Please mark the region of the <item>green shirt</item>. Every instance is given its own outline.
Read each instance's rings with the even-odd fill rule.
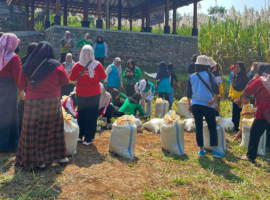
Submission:
[[[141,77],[141,70],[137,67],[135,67],[134,74],[134,76],[130,79],[129,79],[127,75],[125,74],[127,74],[127,70],[126,69],[123,75],[123,78],[126,78],[126,84],[128,85],[130,84],[130,80],[135,84],[131,84],[134,85],[135,85]]]
[[[130,103],[128,99],[126,99],[123,105],[119,110],[119,112],[125,113],[127,115],[134,115],[135,117],[136,113],[135,113],[137,109],[142,117],[143,115],[144,117],[145,113],[141,105],[140,104]]]
[[[121,98],[125,100],[128,98],[125,94],[121,93],[120,92],[120,97],[118,98],[122,99]],[[111,100],[112,105],[114,105],[113,98]]]
[[[91,42],[89,42],[84,39],[80,40],[79,43],[78,41],[76,45],[81,48],[85,45],[89,45],[93,46],[93,43]]]

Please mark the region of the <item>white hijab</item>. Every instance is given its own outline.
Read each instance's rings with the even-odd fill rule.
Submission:
[[[84,39],[86,40],[84,41],[91,42],[92,44],[92,40],[90,39],[91,38],[87,39],[88,34],[90,37],[90,34],[88,33],[86,33]]]
[[[106,91],[102,83],[99,83],[100,85],[101,96],[100,97],[99,109],[103,108],[107,106],[112,97],[110,93],[106,92]]]
[[[120,83],[121,88],[123,86],[122,79],[122,71],[121,64],[118,66],[116,66],[116,63],[122,60],[118,57],[116,57],[113,62],[112,64],[116,69],[118,71],[118,75]]]
[[[70,33],[71,32],[67,31],[66,30],[65,35],[63,38],[69,45],[71,42],[71,38],[70,37],[68,38],[66,37],[68,33],[69,35]]]
[[[70,62],[67,61],[67,59],[70,55],[72,58],[72,54],[71,53],[67,53],[65,61],[65,67],[66,71],[68,74],[69,76],[71,74],[71,70],[72,70],[75,64],[73,60]]]
[[[80,65],[84,66],[85,67],[91,59],[92,61],[92,62],[88,67],[89,76],[90,78],[94,78],[94,71],[96,67],[99,63],[99,62],[95,60],[94,51],[93,52],[93,47],[89,45],[84,45],[82,49],[81,50],[79,60]]]

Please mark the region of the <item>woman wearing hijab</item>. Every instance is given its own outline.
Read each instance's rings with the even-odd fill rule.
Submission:
[[[133,59],[130,59],[128,62],[128,67],[125,71],[122,77],[126,79],[126,95],[129,97],[133,96],[134,93],[135,95],[135,89],[134,87],[135,85],[141,77],[141,71],[136,65]]]
[[[118,89],[119,87],[123,87],[122,79],[122,75],[121,60],[119,57],[116,57],[113,63],[107,67],[106,72],[107,77],[104,82],[106,89],[111,95],[112,93],[112,89],[114,88]]]
[[[189,112],[193,114],[195,120],[196,130],[196,136],[197,144],[200,149],[198,153],[200,157],[201,156],[205,156],[204,144],[203,135],[203,117],[205,117],[208,127],[210,134],[210,145],[214,147],[213,157],[225,157],[219,150],[217,146],[218,144],[217,129],[215,113],[215,110],[219,111],[218,98],[219,90],[219,86],[215,79],[214,75],[209,71],[210,64],[208,56],[198,56],[196,63],[196,72],[189,76],[187,84],[187,88],[188,108]],[[200,80],[202,79],[206,82],[204,83]],[[209,90],[211,87],[211,91]],[[206,83],[208,86],[207,88]]]
[[[15,150],[17,149],[19,138],[19,133],[18,110],[18,87],[23,101],[25,97],[24,89],[19,86],[18,81],[19,75],[21,71],[21,66],[19,56],[14,53],[15,49],[16,49],[18,44],[18,40],[17,36],[11,33],[7,33],[2,35],[0,39],[0,92],[1,96],[0,101],[1,111],[0,118],[0,151]]]
[[[167,64],[165,62],[161,62],[159,65],[159,70],[156,77],[156,81],[158,86],[157,92],[158,92],[160,98],[165,98],[169,103],[169,96],[171,92],[171,88],[170,79],[171,73],[167,68]]]
[[[83,39],[78,42],[77,43],[76,45],[80,48],[81,48],[85,45],[89,45],[93,46],[93,41],[90,39],[91,37],[89,33],[86,33],[84,37],[84,39]]]
[[[83,142],[83,137],[84,135],[84,140],[83,144],[87,146],[93,144],[95,136],[97,124],[100,96],[101,91],[100,88],[100,80],[105,80],[106,76],[103,66],[99,62],[95,60],[93,48],[89,45],[84,45],[80,53],[79,61],[72,70],[70,77],[70,81],[75,81],[79,78],[77,82],[76,91],[78,107],[78,123],[80,128],[80,132],[78,140],[79,142]],[[87,67],[83,74],[80,76],[81,71],[86,67]],[[91,61],[92,61],[88,67],[87,64]]]
[[[24,108],[25,100],[22,100],[21,97],[18,105],[18,109],[19,125],[19,133],[21,133],[22,128],[23,116],[24,112]],[[38,43],[33,42],[31,43],[29,43],[28,48],[27,55],[22,58],[21,61],[22,65],[23,65],[34,50],[36,48],[37,44]],[[26,90],[25,91],[26,93]]]
[[[71,53],[67,53],[69,54],[66,54],[65,62],[61,64],[64,66],[64,67],[68,75],[70,76],[72,70],[76,63],[74,62],[72,58],[72,54]],[[73,82],[71,81],[69,81],[69,84],[61,87],[61,97],[65,95],[69,95],[74,89],[74,87],[75,87]]]
[[[65,163],[69,161],[67,157],[64,130],[64,125],[60,95],[60,87],[64,85],[68,84],[69,80],[68,76],[64,68],[59,61],[55,60],[52,46],[47,41],[41,41],[37,46],[33,52],[28,58],[24,64],[19,79],[19,86],[25,89],[27,89],[24,114],[22,130],[20,138],[15,162],[25,168],[43,168],[48,164],[55,162]]]
[[[250,132],[250,137],[248,151],[246,156],[241,157],[241,159],[247,159],[252,162],[255,163],[259,142],[262,135],[266,130],[268,139],[270,135],[270,127],[269,120],[268,122],[263,114],[263,112],[264,112],[270,109],[270,64],[268,63],[260,63],[258,66],[258,74],[256,74],[252,80],[248,83],[246,88],[245,89],[245,94],[249,96],[255,95],[256,99],[257,106],[257,110],[255,114],[255,118],[252,125]],[[268,160],[268,164],[270,164],[270,160]],[[268,114],[269,116],[269,111]]]
[[[118,91],[120,90],[113,88],[112,91],[112,95],[111,93],[112,97],[112,103],[115,107],[119,108],[123,105],[124,101],[123,100],[125,100],[128,98],[126,95]],[[122,100],[120,99],[124,99]]]
[[[136,83],[135,88],[136,93],[140,93],[142,97],[140,104],[145,112],[147,116],[151,116],[152,105],[152,101],[154,97],[155,89],[155,85],[146,79],[142,79],[141,81]],[[145,103],[147,103],[147,109],[145,109]]]
[[[72,53],[71,47],[72,49],[74,44],[73,41],[70,37],[70,33],[71,32],[67,31],[66,30],[65,35],[61,40],[61,63],[65,62],[67,52],[68,53]]]
[[[144,112],[142,107],[139,103],[141,99],[141,94],[137,93],[136,92],[133,96],[126,99],[123,105],[119,110],[119,113],[122,115],[136,115],[137,111],[138,111],[141,117],[145,116],[145,112]]]
[[[234,73],[232,77],[230,89],[229,96],[230,99],[233,104],[232,119],[233,124],[234,122],[234,127],[235,131],[239,132],[240,114],[242,110],[235,102],[239,101],[240,100],[240,96],[243,94],[247,84],[249,81],[249,79],[247,75],[244,63],[240,61],[238,61],[238,62],[234,64]]]
[[[210,70],[215,77],[216,82],[219,84],[219,93],[220,93],[218,97],[218,102],[220,106],[220,98],[222,95],[222,100],[224,100],[225,99],[224,94],[223,82],[221,73],[219,71],[220,67],[219,69],[219,64],[218,64],[214,61],[213,61],[211,57],[209,57],[210,69]],[[216,116],[219,116],[219,112],[217,110],[216,112]]]
[[[111,99],[112,97],[110,93],[106,92],[106,91],[102,83],[100,83],[101,95],[100,97],[99,110],[98,114],[102,120],[103,117],[106,117],[107,119],[107,123],[110,124],[111,122],[111,118],[115,117],[114,116],[115,111],[115,107],[112,105],[111,104]]]
[[[107,52],[108,50],[106,42],[104,42],[102,36],[98,36],[97,39],[97,41],[95,45],[94,46],[95,57],[97,61],[98,60],[104,67],[104,58],[108,57],[107,56]]]

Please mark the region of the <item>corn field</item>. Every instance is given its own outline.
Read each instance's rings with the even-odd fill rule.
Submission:
[[[253,9],[249,9],[245,6],[244,12],[242,13],[236,11],[234,6],[223,15],[216,13],[210,16],[206,14],[198,13],[198,28],[199,30],[198,45],[199,54],[204,54],[210,56],[219,63],[224,74],[228,74],[230,71],[230,66],[237,61],[241,61],[245,62],[247,68],[250,68],[253,62],[257,61],[264,62],[269,62],[270,60],[269,52],[270,6],[267,10],[263,9],[260,12]],[[177,33],[180,35],[191,35],[193,20],[193,16],[185,13],[181,19],[177,21]],[[69,13],[68,18],[68,26],[75,26],[80,27],[83,16],[82,14],[73,14]],[[163,34],[163,30],[164,24],[160,24],[153,26],[152,32]],[[141,20],[135,20],[133,23],[133,31],[141,32]],[[118,23],[117,18],[110,18],[111,30],[117,30],[117,25]],[[96,16],[90,15],[89,14],[90,28],[95,28]],[[129,30],[129,20],[122,20],[122,30]],[[42,26],[39,21],[36,25],[36,30],[40,30]],[[50,14],[50,21],[53,21],[54,14]],[[106,19],[103,18],[104,23],[103,24],[106,29]],[[172,28],[172,19],[170,19],[170,25]]]

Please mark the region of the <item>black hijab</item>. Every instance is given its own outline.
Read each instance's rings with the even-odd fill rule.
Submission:
[[[128,62],[128,69],[129,69],[134,73],[136,66],[135,61],[133,59],[129,59]],[[133,67],[131,68],[129,67],[129,63],[131,63]]]
[[[165,62],[161,62],[159,65],[159,70],[156,77],[157,85],[159,85],[159,84],[162,80],[163,79],[170,77],[171,73],[167,68],[167,64]]]
[[[136,92],[133,96],[128,98],[128,100],[130,103],[139,104],[139,102],[141,98],[141,94],[137,93]]]
[[[249,81],[249,79],[247,75],[244,63],[241,61],[237,61],[239,62],[236,62],[234,66],[237,64],[239,65],[241,69],[240,73],[234,73],[232,77],[232,85],[233,89],[239,92],[244,90],[245,89],[247,84]]]
[[[97,37],[97,43],[100,44],[104,43],[102,36],[99,36]],[[101,41],[98,40],[100,37],[101,39]]]
[[[215,77],[222,76],[220,72],[219,71],[219,64],[215,65],[217,66],[211,67],[210,68],[211,73],[212,72]],[[213,72],[214,67],[217,67],[217,70]]]
[[[24,73],[29,79],[30,84],[35,88],[38,84],[61,64],[58,60],[54,60],[54,56],[53,49],[50,43],[45,41],[41,41],[37,46],[32,53],[25,62],[22,68],[22,73]]]
[[[257,68],[259,77],[260,76],[264,75],[262,74],[265,73],[269,74],[270,72],[270,63],[259,63],[258,67]]]
[[[37,44],[36,42],[31,42],[30,44],[29,42],[28,48],[27,55],[25,55],[21,60],[23,66],[24,64],[27,59],[31,54],[34,50],[36,48]]]

